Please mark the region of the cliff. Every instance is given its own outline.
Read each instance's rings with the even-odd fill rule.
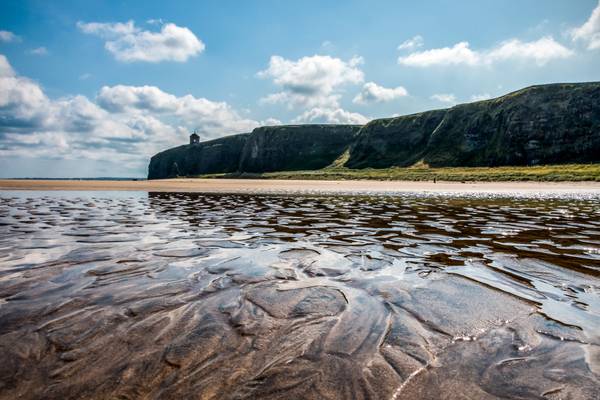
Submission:
[[[261,172],[285,170],[301,170],[320,169],[332,163],[352,144],[361,126],[355,125],[283,125],[284,126],[260,127],[249,133],[238,134],[200,143],[184,145],[163,151],[152,157],[149,166],[148,179],[157,179],[215,173],[248,172]]]
[[[600,161],[600,83],[579,83],[532,86],[495,99],[460,105],[447,109],[394,118],[371,121],[362,129],[350,152],[350,157],[345,165],[350,168],[408,166],[420,161],[435,167],[450,166],[480,166],[525,165],[594,162]]]
[[[235,135],[197,144],[180,146],[157,154],[150,160],[148,179],[211,173],[288,171],[319,169],[330,165],[348,150],[348,156],[345,166],[349,168],[383,168],[395,166],[405,167],[422,162],[434,167],[453,166],[500,166],[600,162],[600,82],[587,83],[538,85],[526,88],[494,99],[458,105],[448,109],[430,111],[392,118],[374,120],[362,127],[354,125],[293,125],[256,128],[252,133]]]
[[[249,137],[241,156],[239,170],[243,172],[259,172],[305,170],[319,169],[328,166],[340,156],[354,141],[361,126],[357,125],[291,125],[287,126],[262,127],[254,130]]]
[[[225,137],[209,141],[193,144],[184,145],[166,150],[155,155],[151,158],[148,171],[148,179],[157,179],[170,178],[178,176],[190,176],[202,174],[234,172],[238,170],[239,162],[239,158],[250,134],[245,133]]]

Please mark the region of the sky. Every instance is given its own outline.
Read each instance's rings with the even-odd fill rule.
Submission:
[[[360,1],[355,0],[251,1],[89,1],[1,0],[0,5],[0,177],[146,177],[149,158],[160,150],[187,143],[189,134],[195,129],[203,140],[249,131],[261,125],[308,123],[346,123],[363,124],[373,119],[407,114],[499,96],[537,83],[600,81],[600,2],[596,0],[515,0]]]

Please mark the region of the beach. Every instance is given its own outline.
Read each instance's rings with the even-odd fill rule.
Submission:
[[[516,193],[529,194],[600,194],[600,182],[445,182],[419,181],[321,180],[236,179],[174,179],[152,180],[52,180],[14,179],[2,179],[0,183],[0,190],[34,190],[107,191],[185,192],[212,193],[325,193],[355,193],[359,194],[394,193],[503,193],[512,194]]]
[[[448,184],[389,182],[332,182],[175,180],[140,182],[8,181],[34,190],[0,191],[0,400],[89,398],[166,399],[464,399],[550,398],[595,399],[600,387],[600,223],[598,216],[598,195],[574,194],[576,190],[591,190],[590,185],[553,184]],[[383,193],[390,190],[495,190],[535,190],[536,194],[439,193]],[[313,189],[316,193],[280,194],[174,192],[185,190],[251,191],[255,188],[285,192]],[[324,194],[332,190],[360,190],[378,194]],[[551,195],[537,195],[542,190],[554,190]]]

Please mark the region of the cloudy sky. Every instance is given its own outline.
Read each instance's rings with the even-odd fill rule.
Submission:
[[[400,115],[498,96],[535,83],[600,81],[600,3],[596,0],[518,0],[410,1],[175,1],[47,1],[7,0],[0,2],[0,177],[145,177],[149,158],[156,151],[187,142],[190,130],[197,129],[203,140],[251,130],[256,126],[286,123],[364,123],[374,118]]]

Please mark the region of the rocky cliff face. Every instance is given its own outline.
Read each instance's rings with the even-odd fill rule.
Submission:
[[[431,134],[444,118],[447,110],[436,110],[394,118],[374,120],[363,127],[351,149],[350,157],[345,166],[352,168],[363,168],[367,167],[378,168],[384,168],[392,165],[403,166],[409,166],[423,158]]]
[[[320,169],[329,165],[345,151],[354,140],[361,126],[357,125],[294,125],[292,126],[285,126],[263,127],[255,129],[249,137],[241,157],[239,170],[245,172],[259,172]]]
[[[345,166],[351,168],[409,166],[421,161],[435,167],[446,166],[486,166],[600,162],[600,81],[595,83],[557,84],[533,86],[495,99],[460,105],[447,109],[372,121],[363,127],[352,125],[299,125],[256,128],[252,133],[235,135],[194,145],[186,145],[167,150],[152,157],[149,168],[149,179],[212,173],[245,172],[258,172],[319,169],[329,165],[349,149],[349,157]]]
[[[148,179],[159,179],[170,178],[180,176],[189,176],[202,174],[234,172],[238,170],[240,155],[250,134],[247,133],[229,136],[201,143],[184,145],[169,149],[155,155],[151,159],[148,174]]]
[[[369,122],[361,131],[356,142],[353,146],[346,166],[351,168],[409,166],[421,160],[432,166],[483,166],[548,164],[555,163],[600,162],[600,83],[582,83],[578,84],[558,84],[534,86],[494,99],[456,106],[449,109]]]
[[[286,125],[280,126],[256,128],[252,133],[233,135],[210,141],[176,147],[157,154],[151,158],[148,175],[148,179],[157,179],[215,173],[248,172],[261,172],[285,170],[301,170],[320,169],[330,164],[345,151],[354,140],[361,126],[355,125]]]

